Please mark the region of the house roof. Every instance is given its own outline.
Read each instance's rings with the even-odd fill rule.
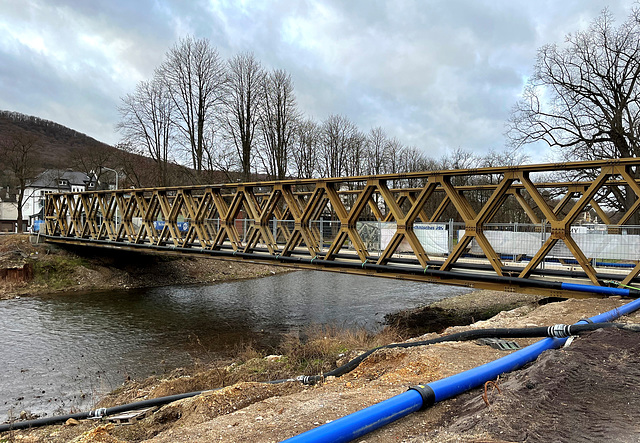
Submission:
[[[11,203],[15,204],[16,200],[17,202],[16,195],[14,194],[8,194],[5,192],[0,191],[0,203]]]
[[[36,188],[49,188],[62,190],[71,189],[72,186],[86,186],[91,182],[95,183],[95,177],[89,177],[86,173],[69,170],[65,170],[49,169],[40,174],[29,186]]]

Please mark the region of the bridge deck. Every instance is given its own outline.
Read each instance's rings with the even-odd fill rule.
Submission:
[[[629,285],[637,282],[640,271],[640,228],[627,225],[640,207],[640,186],[633,177],[640,160],[624,160],[429,172],[376,176],[141,189],[124,189],[81,193],[49,194],[46,203],[45,238],[51,242],[148,251],[153,253],[206,255],[214,258],[269,263],[308,269],[317,269],[521,292],[543,292],[562,297],[570,292],[560,289],[561,282],[601,285]],[[637,201],[627,212],[614,214],[610,202],[617,194],[634,193]],[[591,179],[579,181],[538,181],[537,173],[557,171]],[[596,213],[600,223],[584,223],[586,214]],[[468,185],[469,177],[482,184]]]

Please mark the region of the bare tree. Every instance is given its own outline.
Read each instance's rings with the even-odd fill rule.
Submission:
[[[513,166],[522,165],[528,163],[530,158],[526,153],[524,153],[517,149],[506,149],[502,151],[496,151],[495,149],[491,149],[486,155],[478,159],[478,167],[494,167]]]
[[[70,165],[74,170],[82,172],[89,176],[95,175],[97,180],[100,181],[100,166],[105,166],[112,165],[116,160],[116,156],[113,148],[105,146],[93,146],[91,147],[83,147],[79,149],[77,155],[70,160]]]
[[[528,163],[529,159],[529,156],[518,149],[506,149],[500,152],[493,149],[491,149],[487,154],[477,159],[477,166],[483,168],[513,166],[522,165]],[[486,183],[491,184],[499,183],[503,176],[502,174],[498,175],[492,174],[485,178]]]
[[[403,172],[417,172],[437,169],[435,161],[426,157],[422,151],[416,147],[404,147],[401,151],[400,156],[401,168]],[[426,179],[416,179],[405,179],[406,186],[413,187],[422,186],[426,184]]]
[[[483,168],[511,166],[526,164],[529,160],[528,156],[516,149],[506,149],[502,151],[498,151],[491,149],[488,153],[477,159],[477,166]],[[530,223],[531,220],[514,197],[510,197],[501,203],[500,210],[495,215],[491,221],[496,222],[507,222]],[[472,182],[475,184],[497,184],[504,178],[504,174],[487,174],[479,177]],[[476,198],[474,203],[485,203],[489,197],[486,191],[484,194],[476,193]],[[528,193],[523,193],[523,198],[529,202],[532,207],[536,207],[535,203]]]
[[[366,136],[358,130],[356,130],[347,138],[345,146],[347,154],[345,161],[345,167],[344,174],[348,176],[359,176],[363,174],[365,169],[367,157],[366,140]]]
[[[533,74],[525,88],[523,98],[516,105],[509,123],[508,135],[515,147],[528,143],[541,142],[558,149],[566,160],[585,160],[627,157],[637,157],[640,153],[640,9],[636,7],[622,25],[615,27],[613,17],[606,9],[593,22],[587,30],[568,35],[564,46],[549,44],[539,50]],[[616,197],[619,208],[629,208],[635,199],[633,192],[619,190]],[[635,171],[636,178],[640,175],[640,171]]]
[[[23,217],[23,207],[26,202],[25,195],[25,191],[31,180],[35,178],[39,165],[38,148],[39,150],[39,140],[37,137],[27,133],[16,133],[11,136],[3,140],[0,144],[0,155],[11,175],[12,180],[17,191],[16,201],[17,211],[16,225],[19,233],[24,230]]]
[[[336,115],[331,115],[323,122],[321,130],[322,136],[322,141],[319,152],[319,171],[322,176],[327,177],[338,177],[346,174],[349,151],[349,144],[351,140],[358,132],[357,126],[344,116]]]
[[[270,177],[277,179],[287,178],[289,166],[289,158],[299,114],[293,90],[293,85],[290,74],[283,70],[275,70],[266,75],[263,85],[263,99],[260,120],[260,125],[264,143],[261,157],[267,173]]]
[[[210,158],[210,163],[212,167],[211,171],[215,171],[217,176],[223,178],[221,179],[227,182],[234,182],[242,178],[240,173],[238,171],[238,158],[235,148],[227,144],[221,144],[219,148],[214,152]]]
[[[404,147],[400,141],[396,138],[392,138],[387,141],[385,148],[386,153],[386,157],[384,169],[384,173],[397,173],[402,172],[401,165],[401,154]]]
[[[174,127],[172,123],[172,115],[174,104],[168,89],[162,79],[157,76],[151,81],[143,81],[138,84],[134,94],[129,94],[122,98],[122,103],[119,109],[121,120],[116,127],[122,134],[123,140],[123,145],[127,146],[129,151],[140,154],[148,154],[153,160],[157,168],[158,184],[162,186],[168,186],[168,165],[170,157],[170,149],[174,134]]]
[[[438,163],[438,169],[446,170],[467,169],[477,167],[478,163],[478,158],[470,151],[465,150],[461,148],[457,148],[452,150],[445,155],[441,157]]]
[[[130,186],[136,188],[152,186],[156,183],[155,174],[150,177],[150,169],[147,164],[146,158],[142,156],[138,150],[125,143],[119,143],[116,147],[117,150],[115,155],[116,169],[122,171],[126,182],[119,185],[125,188]]]
[[[308,119],[298,123],[295,134],[295,142],[292,149],[293,167],[297,178],[310,178],[314,177],[315,173],[319,172],[318,163],[318,154],[321,137],[321,130],[318,124],[312,120]]]
[[[478,167],[479,161],[477,156],[476,156],[470,151],[465,150],[461,148],[457,148],[450,151],[436,162],[436,169],[441,170],[446,170],[469,169]],[[452,180],[452,184],[460,186],[473,184],[471,176],[456,176]]]
[[[366,160],[366,165],[365,169],[367,174],[372,174],[376,175],[385,173],[388,161],[389,161],[389,154],[388,150],[389,146],[389,139],[384,131],[381,127],[377,127],[371,129],[367,135],[366,142],[367,151]]]
[[[265,73],[263,69],[252,53],[244,53],[236,56],[229,61],[228,78],[228,92],[225,103],[226,112],[224,116],[226,137],[236,149],[240,163],[243,180],[249,180],[255,147],[254,142],[256,128],[259,122],[260,110],[263,98],[263,85]]]
[[[166,83],[169,89],[175,108],[175,117],[173,121],[176,125],[181,135],[180,142],[187,150],[191,164],[196,173],[203,171],[205,164],[206,150],[214,149],[208,136],[217,132],[211,128],[217,123],[214,117],[217,108],[223,103],[226,82],[225,67],[216,50],[206,38],[197,40],[192,37],[186,37],[178,42],[173,48],[168,51],[165,62],[160,66],[158,72]]]

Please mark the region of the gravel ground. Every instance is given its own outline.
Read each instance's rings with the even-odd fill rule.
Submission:
[[[481,398],[484,390],[477,389],[409,416],[357,440],[370,443],[396,441],[426,442],[583,441],[638,441],[639,400],[638,341],[635,335],[617,335],[616,331],[581,336],[566,350],[551,351],[524,369],[501,377],[496,382],[501,392],[489,391],[490,407]],[[26,442],[100,441],[111,442],[192,442],[213,441],[236,442],[263,442],[280,441],[403,392],[412,385],[434,381],[501,357],[505,352],[472,342],[454,342],[404,349],[385,349],[372,354],[354,371],[344,376],[313,387],[304,387],[295,383],[276,385],[242,383],[165,406],[153,415],[133,425],[119,426],[83,422],[78,426],[56,426],[13,435]],[[447,333],[473,328],[527,326],[569,323],[621,306],[625,301],[615,298],[601,299],[574,299],[541,305],[530,303],[471,325],[448,328]],[[511,295],[479,291],[446,303],[489,303],[485,298],[501,301]],[[627,379],[610,399],[609,385]],[[622,319],[627,322],[640,322],[640,316],[635,314]],[[531,343],[532,339],[516,339],[521,346]],[[547,412],[551,404],[557,404],[552,413]],[[608,411],[604,415],[601,406],[607,404]],[[594,389],[594,384],[600,384],[602,388]],[[419,338],[433,337],[433,333]]]

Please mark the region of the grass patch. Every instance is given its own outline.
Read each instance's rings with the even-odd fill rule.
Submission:
[[[361,328],[355,329],[346,329],[333,326],[324,326],[317,325],[306,328],[301,338],[288,335],[279,347],[278,352],[286,357],[284,363],[287,370],[294,374],[301,375],[314,375],[330,371],[338,366],[353,353],[357,353],[394,341],[400,340],[400,336],[394,331],[388,328],[378,334],[372,334]]]
[[[77,283],[74,278],[74,271],[80,267],[88,267],[88,262],[84,258],[61,255],[47,257],[47,260],[34,260],[34,279],[36,283],[46,285],[50,288],[56,290],[67,288],[70,286],[75,286]]]

